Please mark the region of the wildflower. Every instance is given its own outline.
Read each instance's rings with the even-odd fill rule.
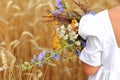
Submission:
[[[50,13],[49,12],[47,20],[52,20],[51,16],[53,15]]]
[[[77,20],[74,18],[72,21],[71,25],[73,29],[75,27],[75,23],[77,23]]]
[[[51,13],[51,11],[50,10],[46,10],[47,13]]]
[[[64,35],[65,34],[59,34],[59,36],[61,39]]]
[[[63,24],[61,27],[60,25],[60,29],[64,30],[65,28]]]
[[[75,54],[78,56],[80,56],[81,52],[76,48],[75,50]]]
[[[74,42],[75,42],[75,40],[73,36],[70,36],[70,40]]]
[[[66,31],[67,30],[61,30],[58,32],[59,38],[61,38],[65,35]]]
[[[59,36],[57,35],[56,34],[53,40],[55,42],[59,42]]]
[[[70,23],[67,27],[67,30],[70,32],[72,29]]]
[[[62,2],[61,2],[57,4],[57,6],[59,9],[59,10],[63,8]]]
[[[83,16],[83,14],[80,14],[80,16]]]
[[[70,37],[75,35],[77,33],[74,31],[70,31],[69,34]]]
[[[68,39],[68,35],[66,34],[67,35],[63,36],[63,39],[66,40]]]
[[[53,57],[56,61],[59,57],[59,56],[56,52],[53,56]]]
[[[68,44],[73,44],[73,41],[68,41]]]
[[[59,44],[57,44],[55,49],[57,50],[61,49],[61,45]]]
[[[95,16],[97,14],[95,12],[91,11],[90,11],[87,13],[85,14],[87,15],[91,14]]]
[[[34,55],[32,61],[31,59],[31,63],[35,63],[36,61],[36,57],[37,59],[36,55]]]
[[[62,0],[56,0],[56,5],[58,8],[59,12],[63,12],[64,9],[63,8]]]
[[[61,48],[61,45],[59,43],[59,36],[57,35],[56,34],[53,40],[53,47],[56,51],[57,50]]]
[[[59,10],[55,10],[52,14],[55,14],[53,15],[58,14],[59,14]]]
[[[56,33],[59,34],[60,28],[56,28]]]
[[[76,21],[75,26],[78,27],[79,25],[78,21],[77,23]]]
[[[45,50],[44,50],[39,54],[38,59],[38,61],[41,62],[45,55]]]
[[[63,35],[67,32],[64,30],[60,30],[60,34],[64,34]]]
[[[53,21],[52,20],[52,24],[57,25],[58,24],[57,20]]]
[[[50,13],[46,16],[48,16],[47,19],[47,21],[51,21],[51,24],[55,24],[54,25],[58,24],[57,20],[53,20],[53,16],[52,18],[53,14],[51,13]],[[45,23],[48,24],[48,22]]]
[[[52,30],[51,36],[54,36],[55,34],[55,30]]]
[[[80,41],[76,41],[75,44],[78,46],[80,46],[81,42],[80,44]]]
[[[64,12],[62,11],[64,10],[62,6],[59,10],[60,12]]]
[[[59,6],[62,2],[62,0],[56,0],[56,6]]]
[[[43,67],[43,62],[40,62],[39,65],[41,67]]]
[[[74,18],[72,21],[72,23],[76,23],[78,21]]]
[[[56,0],[56,6],[60,8],[61,6],[62,8],[61,3],[62,5],[62,0]]]
[[[86,41],[84,40],[81,41],[81,46],[84,47],[86,46]]]
[[[75,39],[79,38],[78,37],[78,34],[76,34],[72,37]]]

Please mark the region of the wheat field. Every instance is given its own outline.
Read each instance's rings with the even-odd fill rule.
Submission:
[[[29,70],[22,71],[22,70],[18,65],[23,63],[27,61],[30,61],[34,54],[36,54],[40,53],[42,47],[47,49],[51,48],[51,42],[52,38],[51,35],[52,27],[51,25],[47,25],[47,26],[43,23],[43,19],[41,18],[40,17],[44,15],[47,15],[47,10],[51,10],[51,11],[55,10],[55,0],[0,0],[0,80],[87,80],[87,76],[84,75],[81,69],[80,61],[77,57],[73,59],[63,62],[54,62],[50,65],[45,65],[41,68],[36,66]],[[98,12],[107,8],[110,8],[114,6],[118,3],[118,0],[87,0],[90,9],[96,12]],[[80,9],[70,0],[64,0],[69,9],[74,10],[80,11]],[[82,2],[85,0],[77,0]],[[72,7],[71,5],[72,3]]]

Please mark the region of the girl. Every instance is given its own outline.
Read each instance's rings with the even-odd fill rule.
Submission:
[[[80,57],[80,58],[82,62],[82,67],[84,72],[89,76],[88,80],[120,80],[120,35],[120,4],[115,7],[111,9],[107,9],[100,12],[95,15],[89,14],[86,15],[81,18],[79,25],[79,35],[83,37],[82,38],[86,39],[86,46],[82,51]]]

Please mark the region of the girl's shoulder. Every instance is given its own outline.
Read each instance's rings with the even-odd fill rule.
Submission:
[[[107,19],[108,21],[107,16],[107,10],[102,10],[104,11],[101,11],[95,14],[96,15],[92,14],[87,14],[83,16],[79,23],[79,31],[78,31],[81,36],[83,36],[81,35],[87,36],[83,38],[86,39],[86,37],[91,35],[92,36],[101,36],[102,34],[100,33],[102,33],[104,29],[103,26],[106,25],[105,22]]]

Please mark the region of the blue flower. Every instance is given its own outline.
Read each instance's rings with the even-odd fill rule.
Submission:
[[[78,56],[80,56],[81,52],[76,48],[75,50],[75,54]]]
[[[53,56],[53,57],[56,61],[59,57],[59,56],[56,52]]]
[[[38,61],[41,62],[45,55],[45,50],[44,50],[39,54],[38,59]]]

